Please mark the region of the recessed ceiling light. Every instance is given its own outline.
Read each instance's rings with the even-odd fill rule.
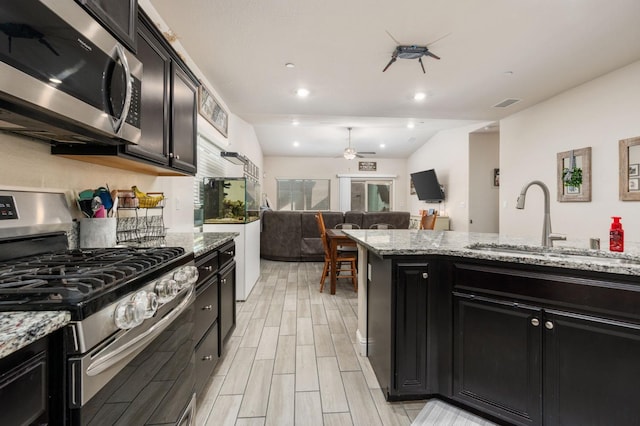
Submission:
[[[426,94],[422,92],[416,92],[414,96],[414,100],[419,101],[424,100],[426,98]]]
[[[287,63],[286,62],[285,67],[290,68],[294,68],[295,66],[295,64],[291,63]]]
[[[60,79],[56,78],[49,78],[49,81],[54,84],[60,84],[63,82]]]
[[[293,126],[298,126],[300,124],[299,121],[295,120],[293,120],[292,123]]]
[[[383,143],[379,145],[380,148],[384,148],[387,146]]]
[[[296,92],[297,96],[302,97],[307,97],[310,93],[311,92],[307,89],[303,88],[299,88]]]
[[[407,126],[407,128],[412,129],[415,127],[415,124],[411,122],[412,123],[408,123]]]
[[[298,141],[294,141],[293,144],[294,147],[298,147],[300,145]]]

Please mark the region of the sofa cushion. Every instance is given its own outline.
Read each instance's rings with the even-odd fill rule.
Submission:
[[[261,254],[263,254],[265,258],[273,260],[282,260],[297,261],[300,257],[300,241],[302,237],[301,230],[300,212],[290,211],[265,211],[262,216],[262,229],[260,239]]]
[[[410,212],[400,212],[394,211],[392,212],[363,212],[362,229],[367,229],[371,227],[371,225],[379,223],[391,224],[396,229],[408,229],[410,221]]]
[[[364,212],[360,211],[349,211],[344,213],[344,223],[352,223],[357,225],[361,228],[362,228],[362,224],[363,216]]]

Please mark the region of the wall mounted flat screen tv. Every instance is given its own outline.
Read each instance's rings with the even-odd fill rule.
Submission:
[[[445,199],[445,195],[443,189],[438,180],[434,169],[413,173],[412,172],[411,176],[418,199],[422,201],[437,202],[443,201]]]

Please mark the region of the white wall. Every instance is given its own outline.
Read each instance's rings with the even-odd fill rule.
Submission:
[[[101,186],[109,185],[110,189],[130,189],[132,185],[136,185],[145,192],[149,191],[162,190],[155,186],[156,177],[78,161],[57,156],[50,155],[50,145],[45,143],[22,137],[0,132],[0,151],[2,155],[2,167],[0,167],[0,187],[21,187],[35,189],[59,189],[66,190],[68,201],[75,203],[73,196],[73,191],[81,191],[85,189],[94,189]],[[80,217],[80,212],[76,211],[76,217]]]
[[[469,138],[469,216],[470,220],[469,231],[474,232],[484,232],[497,233],[499,229],[499,187],[494,186],[494,169],[499,168],[499,146],[500,140],[498,131],[490,133],[470,133]]]
[[[405,159],[369,158],[365,161],[375,161],[377,165],[377,172],[359,172],[357,160],[346,160],[342,158],[283,157],[272,157],[266,156],[264,160],[264,167],[263,190],[274,204],[277,200],[277,188],[276,179],[280,178],[287,179],[331,179],[330,210],[339,210],[338,174],[363,174],[369,176],[376,174],[387,175],[397,175],[394,185],[394,209],[398,211],[404,211],[408,210],[407,199],[409,189],[408,176]]]
[[[442,203],[428,203],[418,200],[416,195],[410,195],[409,200],[410,213],[417,215],[420,209],[435,208],[442,215],[450,217],[450,229],[457,231],[468,231],[469,219],[468,201],[469,195],[469,133],[485,125],[475,125],[439,132],[409,157],[407,165],[407,176],[412,173],[434,168],[440,184],[444,186],[446,200]]]
[[[541,190],[533,187],[528,191],[525,210],[516,210],[514,206],[520,190],[525,183],[535,179],[545,182],[551,191],[551,218],[554,232],[567,234],[568,238],[583,245],[589,237],[599,237],[605,248],[608,241],[608,230],[612,215],[621,215],[627,241],[640,241],[640,203],[618,201],[618,175],[619,171],[618,140],[640,135],[640,60],[630,65],[575,88],[501,121],[500,152],[501,183],[500,190],[500,233],[510,235],[540,236],[543,208]],[[592,147],[592,201],[584,203],[573,202],[558,203],[556,191],[556,153],[584,147]]]

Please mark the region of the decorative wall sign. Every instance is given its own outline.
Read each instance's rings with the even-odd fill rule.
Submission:
[[[359,163],[358,161],[359,167],[359,171],[377,171],[377,162],[373,161],[360,161]]]
[[[560,202],[591,202],[591,147],[562,152],[557,154],[557,200]]]
[[[499,187],[499,186],[500,168],[494,168],[493,171],[493,186],[495,187]]]
[[[198,109],[199,113],[219,131],[223,136],[228,137],[228,113],[221,107],[219,103],[206,87],[203,85],[199,85],[199,96]]]

